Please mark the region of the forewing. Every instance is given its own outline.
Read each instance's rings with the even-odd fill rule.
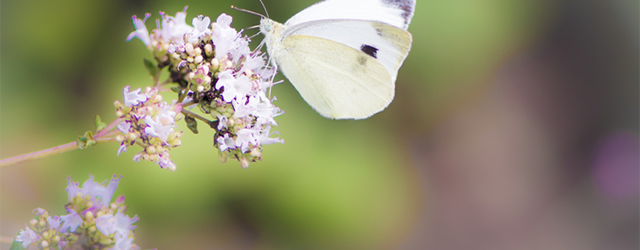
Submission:
[[[363,52],[382,64],[390,76],[391,81],[395,82],[398,70],[406,58],[411,47],[412,39],[411,34],[406,31],[384,23],[378,22],[351,20],[323,20],[304,23],[287,29],[284,34],[285,39],[290,36],[301,35],[313,36],[329,40],[340,43],[352,48]]]
[[[278,52],[275,59],[281,70],[298,91],[308,104],[323,116],[336,119],[364,119],[386,108],[394,97],[394,83],[382,64],[372,57],[359,50],[354,49],[348,46],[326,39],[303,35],[291,35],[282,40],[283,50]]]
[[[288,20],[284,25],[290,27],[307,22],[325,20],[361,20],[383,22],[406,31],[413,17],[416,3],[415,0],[326,0],[317,3],[301,11]]]

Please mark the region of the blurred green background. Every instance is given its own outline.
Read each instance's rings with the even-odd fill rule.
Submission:
[[[395,99],[385,111],[363,121],[331,121],[314,112],[287,81],[272,90],[285,114],[277,118],[279,132],[286,143],[265,146],[263,161],[242,169],[237,162],[220,163],[212,140],[213,132],[204,130],[196,136],[185,130],[183,145],[171,152],[179,170],[171,173],[150,162],[133,163],[135,149],[116,157],[116,142],[0,169],[0,235],[13,237],[39,206],[57,215],[64,213],[66,177],[83,183],[93,173],[99,182],[115,174],[124,176],[116,193],[126,195],[129,214],[139,214],[136,243],[144,249],[624,249],[638,249],[638,1],[502,0],[419,1],[409,30],[414,36],[413,48],[398,76]],[[120,99],[123,86],[142,87],[151,84],[141,60],[152,57],[140,41],[124,42],[132,30],[131,15],[154,14],[146,26],[152,28],[160,10],[172,15],[189,5],[187,22],[200,13],[214,19],[223,12],[234,16],[232,27],[239,29],[258,24],[258,17],[231,10],[230,5],[262,12],[258,0],[188,1],[155,1],[3,0],[1,4],[0,133],[0,156],[4,158],[74,141],[76,136],[93,129],[95,114],[110,122],[114,117],[113,100]],[[264,0],[272,19],[282,22],[316,1]],[[252,48],[261,40],[256,36]]]

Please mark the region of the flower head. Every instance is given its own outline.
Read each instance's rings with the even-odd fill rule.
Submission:
[[[134,158],[148,160],[157,163],[160,167],[175,170],[175,165],[170,159],[169,151],[174,148],[180,145],[181,131],[176,131],[175,121],[181,120],[182,116],[179,112],[182,108],[182,104],[175,101],[170,104],[162,101],[162,96],[153,88],[147,88],[144,93],[140,93],[140,89],[133,91],[129,91],[129,86],[124,87],[124,104],[116,100],[115,105],[117,110],[116,114],[123,120],[117,127],[119,131],[124,134],[116,138],[121,142],[117,153],[119,156],[122,152],[126,152],[128,147],[137,143],[144,146],[144,151],[138,153]]]
[[[122,177],[113,176],[107,185],[105,185],[107,181],[105,180],[102,184],[94,181],[94,176],[90,175],[89,179],[83,183],[81,190],[77,182],[72,182],[70,176],[68,179],[68,185],[66,189],[70,203],[74,197],[79,194],[82,196],[90,195],[93,202],[94,200],[96,205],[108,206],[111,201],[114,192],[117,188],[119,181]]]
[[[125,106],[128,107],[136,106],[142,102],[144,102],[149,98],[148,96],[144,94],[140,94],[141,89],[139,88],[133,91],[130,91],[130,87],[129,86],[125,86],[123,90],[123,97]]]
[[[50,216],[48,212],[41,208],[33,209],[37,217],[28,223],[26,229],[21,230],[15,240],[26,247],[33,243],[42,248],[53,249],[65,249],[77,242],[82,242],[83,247],[87,249],[140,249],[133,243],[134,237],[134,223],[138,221],[137,215],[131,217],[125,214],[124,196],[118,197],[114,203],[108,204],[121,178],[114,176],[107,185],[107,181],[100,183],[94,181],[94,177],[91,174],[89,179],[83,183],[82,187],[77,183],[68,179],[68,185],[66,189],[70,196],[69,202],[66,206],[67,214],[59,216]]]
[[[49,227],[52,229],[57,230],[60,226],[62,221],[60,217],[58,216],[52,216],[54,217],[49,216],[47,219],[48,224],[49,222]]]
[[[134,26],[136,29],[135,31],[129,34],[126,40],[129,41],[135,37],[139,39],[147,46],[151,46],[151,42],[150,40],[149,33],[145,25],[146,20],[152,15],[148,14],[145,14],[145,18],[143,20],[139,19],[134,15],[132,18],[133,20]]]
[[[175,123],[179,118],[180,112],[189,117],[184,119],[192,132],[197,133],[197,118],[215,131],[214,146],[219,150],[222,162],[228,157],[236,158],[245,167],[251,162],[261,160],[262,145],[284,142],[278,138],[270,138],[272,126],[278,126],[274,119],[283,112],[271,103],[277,99],[266,96],[273,84],[272,78],[275,70],[266,63],[263,53],[249,49],[249,38],[230,26],[234,18],[222,13],[213,24],[210,18],[200,15],[192,19],[190,26],[186,23],[186,6],[183,11],[176,13],[175,18],[162,12],[158,28],[153,30],[150,35],[151,49],[159,69],[168,69],[170,77],[169,81],[177,85],[173,89],[179,96],[171,105],[153,105],[153,94],[144,94],[139,91],[124,90],[125,96],[124,104],[116,103],[117,113],[124,121],[118,128],[124,135],[120,138],[122,143],[117,153],[124,152],[130,145],[141,144],[146,149],[134,155],[134,160],[148,160],[158,163],[162,168],[175,169],[175,164],[169,159],[169,150],[179,144]],[[211,117],[211,121],[181,107],[197,106],[202,112]]]
[[[70,208],[67,208],[67,212],[70,214],[60,216],[60,218],[63,223],[61,227],[59,229],[60,232],[71,232],[71,233],[75,232],[82,222],[82,219],[78,213],[74,210]]]
[[[31,244],[32,243],[34,243],[38,241],[40,237],[31,229],[27,226],[26,227],[26,228],[21,230],[15,240],[15,241],[20,242],[22,242],[22,246],[25,248]]]

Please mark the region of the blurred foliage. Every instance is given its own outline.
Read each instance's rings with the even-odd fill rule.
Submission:
[[[278,128],[286,144],[265,146],[264,161],[243,169],[235,162],[220,164],[210,133],[191,134],[181,122],[185,134],[182,146],[171,153],[179,169],[172,173],[147,162],[136,163],[131,160],[134,151],[116,157],[117,144],[107,144],[2,169],[2,235],[12,235],[30,218],[33,207],[45,207],[53,213],[60,212],[66,200],[66,176],[82,182],[91,172],[99,180],[107,179],[113,174],[124,175],[117,193],[126,195],[130,214],[139,214],[138,246],[163,249],[220,247],[268,249],[381,249],[398,241],[410,227],[421,202],[409,157],[410,149],[405,142],[417,134],[425,133],[447,110],[479,92],[489,78],[506,58],[536,41],[552,14],[546,1],[465,0],[461,1],[418,1],[415,16],[409,30],[414,36],[413,48],[398,77],[396,98],[387,110],[369,119],[361,121],[334,121],[323,118],[312,110],[286,80],[272,90],[279,100],[274,103],[287,113],[277,118]],[[0,78],[1,148],[3,158],[72,141],[83,132],[94,128],[93,117],[99,114],[106,123],[114,118],[113,100],[120,99],[123,86],[142,87],[151,84],[143,64],[143,59],[151,56],[138,40],[126,43],[125,38],[133,29],[130,17],[148,12],[154,14],[146,26],[152,28],[160,10],[173,14],[188,5],[188,21],[200,13],[214,18],[224,12],[235,17],[232,26],[239,29],[257,24],[258,17],[229,9],[230,5],[262,12],[258,0],[216,1],[156,1],[4,0],[1,7],[1,48],[2,66]],[[315,1],[266,0],[265,4],[272,19],[282,22]],[[258,31],[254,29],[245,31],[250,35]]]

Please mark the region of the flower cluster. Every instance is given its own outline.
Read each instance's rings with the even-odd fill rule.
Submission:
[[[252,51],[249,47],[249,38],[231,27],[232,17],[225,14],[220,15],[213,24],[209,17],[199,16],[193,19],[190,26],[186,22],[186,6],[184,11],[176,13],[175,17],[160,13],[162,19],[156,22],[157,28],[149,32],[144,24],[151,14],[147,14],[143,20],[133,17],[135,29],[126,40],[138,38],[150,49],[154,57],[157,69],[167,68],[169,75],[168,82],[178,85],[171,89],[178,94],[177,104],[188,109],[181,109],[188,127],[193,133],[198,133],[196,119],[215,130],[214,145],[219,151],[221,161],[225,162],[228,157],[235,158],[246,168],[248,164],[262,159],[262,144],[283,143],[281,139],[271,137],[270,129],[277,124],[274,117],[284,113],[271,103],[277,99],[269,97],[267,93],[274,84],[272,79],[275,73],[274,69],[265,64],[264,55],[259,51]],[[203,113],[212,118],[206,118],[189,110],[196,106]]]
[[[180,112],[182,108],[181,104],[162,102],[162,97],[155,88],[147,87],[143,94],[140,88],[130,92],[130,87],[126,86],[123,91],[123,103],[117,101],[113,102],[116,107],[116,116],[123,120],[117,127],[122,134],[115,137],[121,144],[118,153],[125,152],[128,146],[138,144],[144,149],[133,157],[135,161],[146,160],[157,163],[160,167],[175,171],[176,166],[170,158],[169,151],[173,148],[180,146],[181,142],[179,138],[183,135],[182,131],[175,131],[175,122],[180,120],[183,116]]]
[[[92,175],[80,188],[79,184],[68,179],[67,193],[69,202],[66,206],[67,214],[60,216],[52,216],[45,210],[41,208],[35,209],[36,217],[27,224],[25,229],[21,230],[15,240],[24,248],[32,244],[36,244],[42,249],[77,249],[81,243],[81,248],[88,249],[116,249],[120,250],[131,249],[140,249],[133,243],[134,235],[133,230],[136,226],[131,225],[139,220],[137,215],[132,218],[124,214],[126,207],[124,203],[124,196],[118,197],[114,202],[110,202],[121,177],[113,176],[107,185],[107,181],[100,183],[94,181],[94,177]]]

